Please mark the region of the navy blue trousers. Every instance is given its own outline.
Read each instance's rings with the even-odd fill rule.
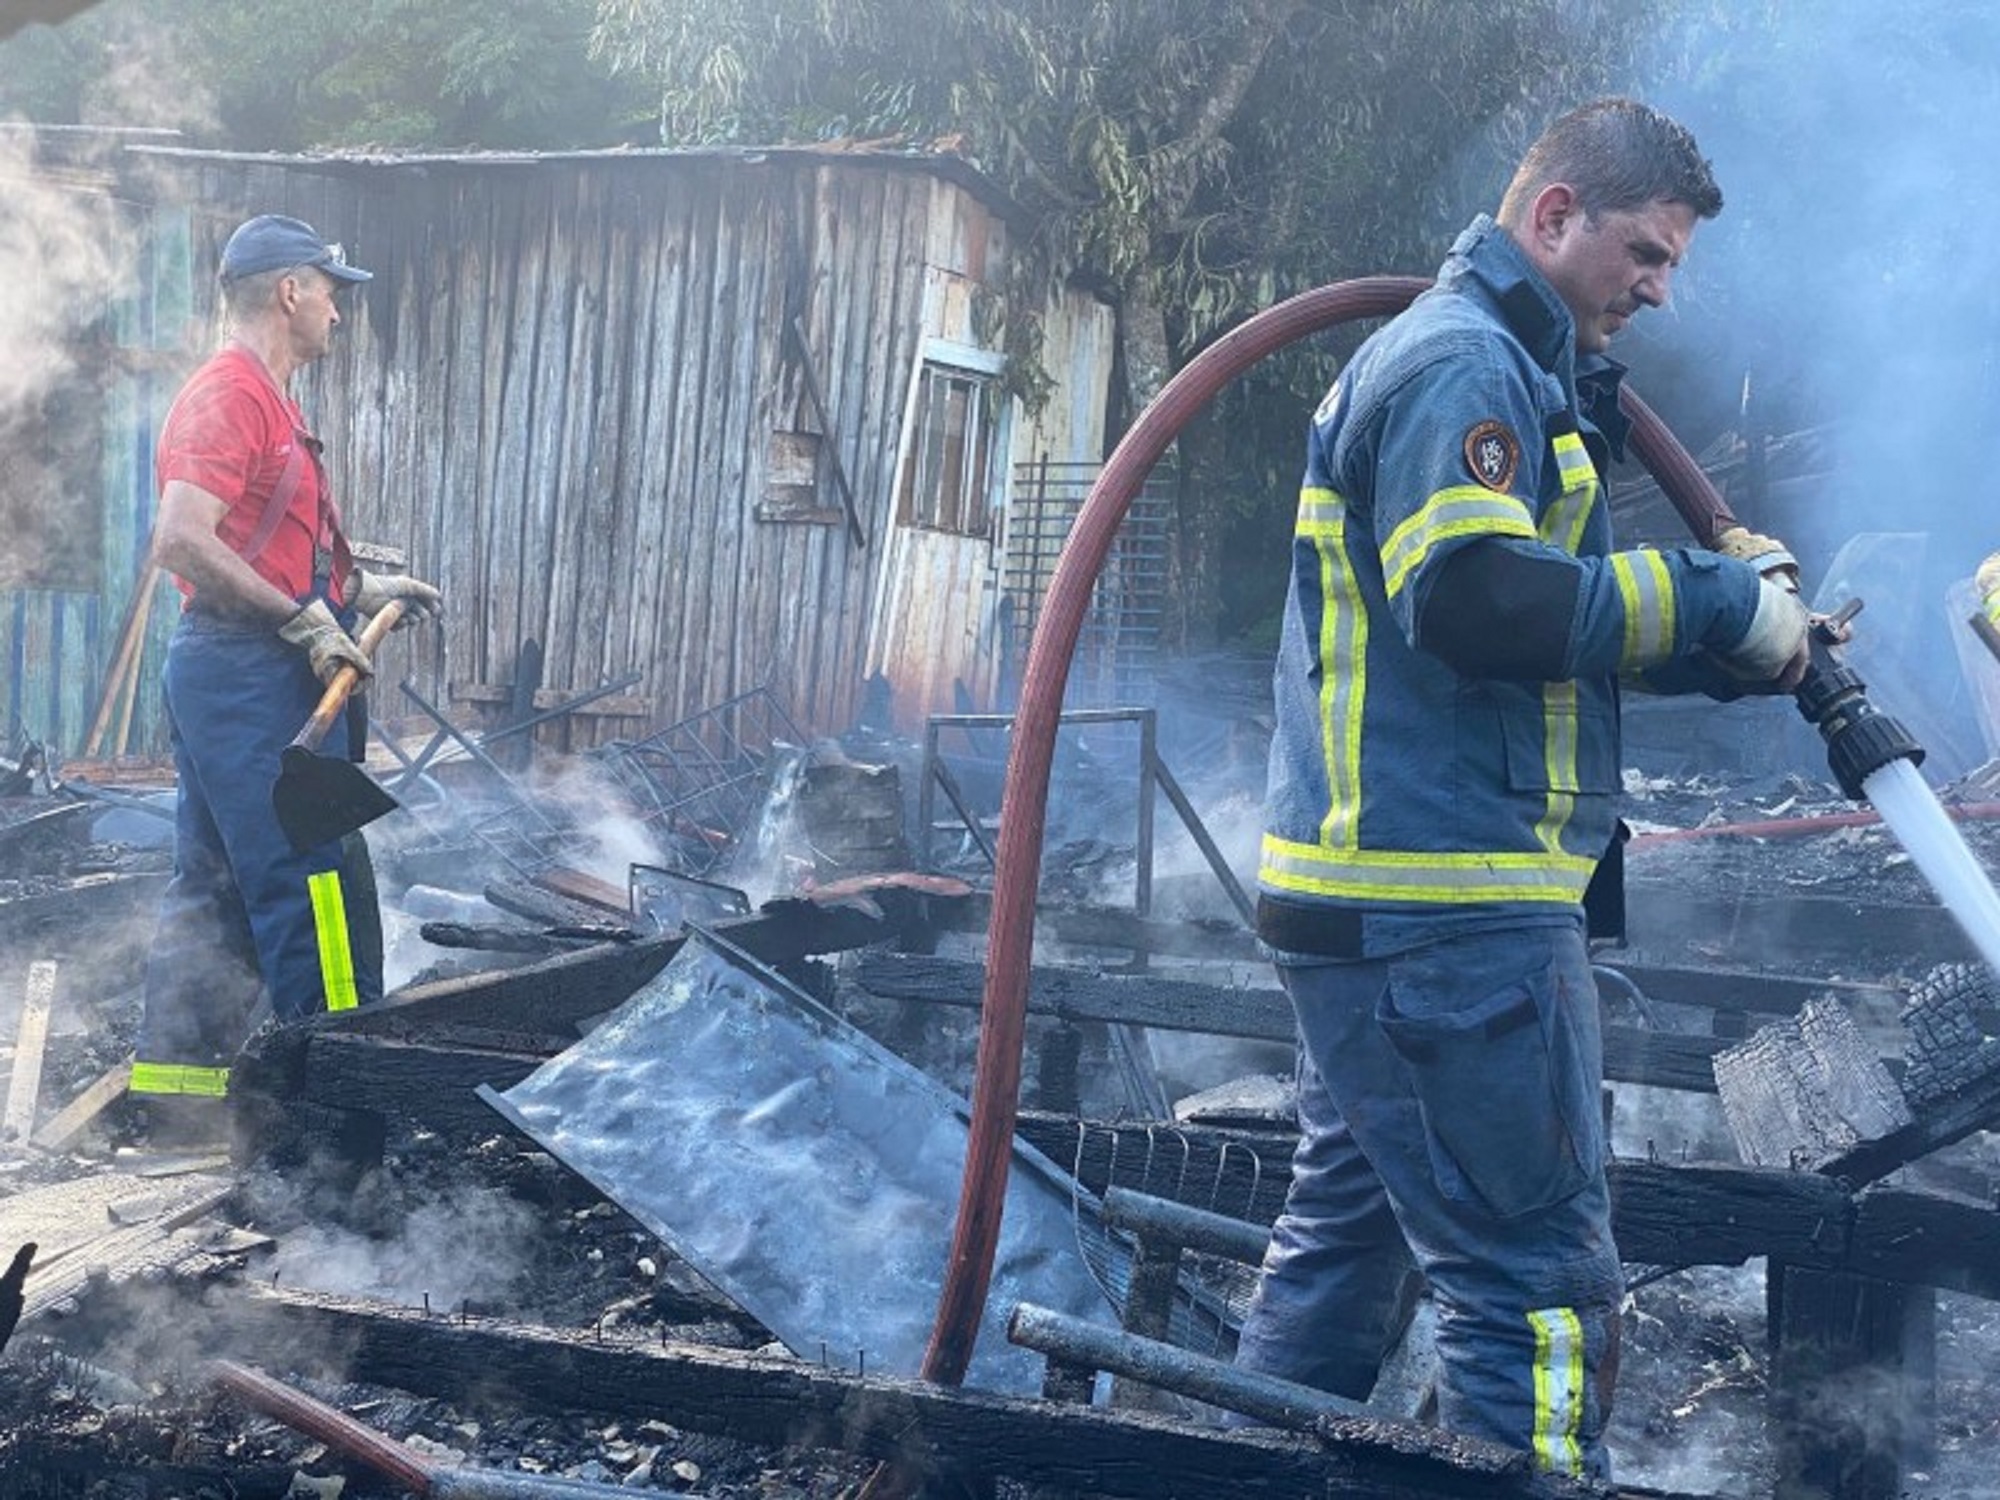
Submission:
[[[1378,961],[1281,961],[1278,967],[1300,1025],[1299,1112],[1301,1131],[1286,1206],[1277,1222],[1239,1345],[1239,1365],[1366,1400],[1389,1338],[1401,1280],[1414,1261],[1437,1301],[1443,1426],[1533,1452],[1543,1468],[1601,1478],[1609,1471],[1602,1440],[1615,1372],[1622,1275],[1612,1238],[1601,1105],[1601,1034],[1595,989],[1581,925],[1467,935]]]
[[[380,919],[365,844],[358,835],[294,851],[276,820],[272,799],[284,749],[313,711],[323,691],[302,653],[272,634],[186,616],[170,643],[165,672],[165,694],[179,784],[174,875],[163,897],[145,975],[145,1001],[134,1092],[219,1093],[213,1072],[177,1073],[175,1068],[222,1071],[245,1039],[260,994],[281,1023],[382,998]],[[358,752],[346,722],[336,721],[323,752]]]

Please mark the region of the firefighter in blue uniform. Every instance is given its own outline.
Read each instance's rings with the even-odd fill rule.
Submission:
[[[1237,1356],[1239,1364],[1362,1399],[1370,1392],[1410,1267],[1422,1272],[1437,1301],[1443,1425],[1525,1450],[1554,1472],[1602,1476],[1623,1278],[1610,1230],[1597,1003],[1586,947],[1584,893],[1616,833],[1619,686],[1729,697],[1791,688],[1806,670],[1806,611],[1777,575],[1791,559],[1773,542],[1739,533],[1723,550],[1614,551],[1600,477],[1625,435],[1607,343],[1638,310],[1663,305],[1698,221],[1718,213],[1722,195],[1689,133],[1631,100],[1600,100],[1565,115],[1528,151],[1494,219],[1482,215],[1458,238],[1433,287],[1360,349],[1313,418],[1275,681],[1277,714],[1260,870],[1259,930],[1298,1015],[1301,1143]]]

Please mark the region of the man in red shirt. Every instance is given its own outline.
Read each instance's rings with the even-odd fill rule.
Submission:
[[[241,224],[224,247],[219,282],[232,327],[230,340],[193,375],[170,409],[157,447],[154,555],[186,594],[181,623],[169,647],[164,684],[179,786],[175,866],[147,964],[144,1014],[131,1085],[133,1095],[220,1098],[261,993],[280,1022],[373,1002],[382,994],[380,927],[365,845],[358,835],[295,851],[277,824],[272,797],[282,750],[313,711],[325,684],[343,664],[370,671],[346,626],[397,598],[408,620],[436,615],[439,590],[415,579],[366,573],[355,567],[314,439],[288,390],[294,373],[325,355],[341,319],[339,294],[372,278],[300,220],[264,214]],[[361,703],[350,700],[346,752],[359,759],[366,734]]]

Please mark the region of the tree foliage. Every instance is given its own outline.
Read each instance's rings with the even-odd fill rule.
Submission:
[[[1400,0],[738,0],[602,0],[599,39],[606,56],[656,87],[663,132],[670,142],[773,141],[852,136],[957,141],[1028,211],[1045,271],[1158,303],[1184,355],[1274,297],[1359,270],[1429,270],[1441,240],[1474,203],[1492,201],[1494,174],[1554,109],[1619,81],[1640,0]]]
[[[200,144],[259,151],[342,147],[559,148],[617,143],[644,126],[650,99],[634,82],[618,79],[590,54],[596,0],[354,0],[338,6],[308,0],[109,0],[61,27],[27,31],[0,47],[0,112],[55,124],[174,125]]]
[[[1428,274],[1470,213],[1496,203],[1504,172],[1546,120],[1565,106],[1629,83],[1630,52],[1676,0],[967,0],[601,0],[599,43],[608,59],[651,82],[669,143],[885,137],[963,150],[1012,196],[1032,227],[1021,257],[1030,285],[1081,282],[1164,333],[1168,374],[1249,314],[1308,287],[1371,271]],[[1181,600],[1193,638],[1262,613],[1293,500],[1303,417],[1330,377],[1342,340],[1295,346],[1235,385],[1182,438]],[[1032,295],[1009,298],[1010,367],[1036,349]],[[1233,602],[1223,590],[1234,545],[1256,552],[1258,585]]]

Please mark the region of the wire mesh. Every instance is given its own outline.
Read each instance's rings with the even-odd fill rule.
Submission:
[[[760,687],[707,708],[643,740],[610,742],[588,753],[588,758],[611,777],[635,816],[647,827],[669,868],[698,878],[716,872],[755,824],[763,805],[769,777],[782,747],[803,745],[804,737],[769,688]]]
[[[1268,1222],[1284,1192],[1287,1173],[1266,1173],[1266,1164],[1253,1146],[1224,1141],[1218,1153],[1199,1150],[1187,1134],[1165,1124],[1110,1125],[1078,1120],[1075,1150],[1069,1169],[1072,1182],[1082,1184],[1087,1169],[1107,1187],[1117,1186],[1251,1222]],[[1190,1252],[1183,1254],[1178,1289],[1169,1313],[1168,1340],[1179,1347],[1220,1359],[1230,1358],[1256,1282],[1257,1268]],[[1077,1244],[1092,1277],[1115,1306],[1124,1306],[1129,1292],[1134,1242],[1131,1236],[1102,1224],[1098,1202],[1078,1188],[1071,1197]]]
[[[1078,707],[1151,703],[1165,617],[1172,511],[1177,479],[1171,461],[1162,460],[1133,499],[1096,583],[1071,668],[1067,700]],[[1017,465],[1010,505],[1003,583],[1003,701],[1015,703],[1027,653],[1062,548],[1102,467],[1098,464],[1054,463],[1045,459]]]

